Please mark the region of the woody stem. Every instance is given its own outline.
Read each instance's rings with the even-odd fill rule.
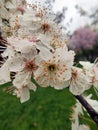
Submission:
[[[98,114],[92,107],[81,95],[78,95],[74,97],[83,105],[83,106],[87,111],[92,119],[93,119],[93,120],[98,126]]]

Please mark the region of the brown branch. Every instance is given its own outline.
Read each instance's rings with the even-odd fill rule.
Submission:
[[[87,111],[92,119],[93,119],[96,124],[98,125],[98,114],[92,107],[82,96],[78,95],[74,97],[83,105],[83,106]]]

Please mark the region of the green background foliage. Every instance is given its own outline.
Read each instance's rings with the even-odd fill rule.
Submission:
[[[30,100],[22,104],[20,102],[16,97],[11,95],[7,93],[2,91],[4,86],[1,86],[0,89],[0,130],[71,130],[71,123],[69,119],[71,113],[71,109],[70,109],[75,102],[75,100],[72,94],[71,95],[67,89],[59,90],[55,90],[52,88],[51,87],[47,88],[42,88],[38,87],[37,91],[35,92],[32,91]],[[89,124],[91,126],[91,130],[97,130],[97,126],[93,123],[92,122],[81,118],[81,120],[80,118],[81,123]]]

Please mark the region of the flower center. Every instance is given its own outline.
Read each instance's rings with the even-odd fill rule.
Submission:
[[[49,31],[50,27],[51,26],[47,23],[43,23],[41,27],[41,28],[44,32],[44,33],[48,31]]]
[[[39,67],[35,64],[34,60],[30,60],[32,61],[27,61],[25,65],[25,69],[27,69],[29,71],[34,71]]]
[[[56,70],[56,66],[53,64],[54,65],[49,65],[48,68],[49,71],[52,72]]]
[[[42,18],[43,14],[42,12],[38,12],[38,14],[37,12],[35,16],[38,17]]]
[[[77,70],[76,70],[72,72],[72,78],[75,80],[76,79],[78,74],[77,75]]]

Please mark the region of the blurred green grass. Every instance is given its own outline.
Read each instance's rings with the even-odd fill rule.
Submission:
[[[67,89],[59,90],[55,90],[52,88],[51,87],[47,88],[42,88],[38,87],[37,91],[35,92],[32,91],[30,100],[25,103],[21,104],[19,100],[14,96],[10,95],[5,92],[1,91],[3,90],[3,86],[1,87],[0,88],[0,130],[71,130],[71,124],[69,118],[71,111],[70,107],[71,108],[75,101],[75,100],[72,95],[71,95]],[[91,128],[91,130],[97,130],[97,126],[90,122],[86,120],[83,120],[81,119],[82,123],[84,121],[84,123],[89,124],[90,124]]]

